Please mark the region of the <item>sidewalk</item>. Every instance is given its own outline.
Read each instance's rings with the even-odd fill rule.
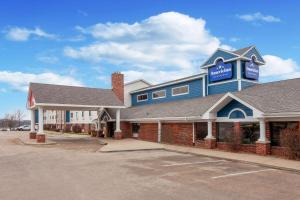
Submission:
[[[162,144],[151,142],[144,141],[133,139],[114,140],[108,139],[103,140],[108,144],[99,150],[99,152],[116,152],[125,151],[148,150],[156,150],[161,149],[183,153],[189,153],[199,155],[212,157],[225,159],[237,161],[257,164],[273,168],[286,170],[300,172],[300,161],[296,161],[279,158],[271,156],[261,156],[253,154],[239,153],[235,153],[216,150],[206,149],[191,147],[180,146],[176,145]]]

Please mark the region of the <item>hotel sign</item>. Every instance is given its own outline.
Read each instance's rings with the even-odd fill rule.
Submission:
[[[216,66],[209,68],[209,80],[212,82],[214,82],[227,79],[231,79],[233,74],[232,69],[232,65],[229,63],[227,64],[223,62],[218,62]]]
[[[256,80],[258,80],[259,76],[259,68],[257,64],[256,64],[252,61],[248,62],[246,62],[245,69],[245,78]]]

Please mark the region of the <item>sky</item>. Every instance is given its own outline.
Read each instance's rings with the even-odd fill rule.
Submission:
[[[260,81],[267,82],[300,77],[300,27],[298,23],[300,2],[287,0],[283,1],[257,0],[246,1],[192,0],[156,0],[152,1],[140,0],[131,0],[121,1],[109,0],[105,1],[97,0],[53,0],[49,1],[20,0],[0,1],[0,117],[19,109],[26,111],[26,101],[29,82],[36,82],[93,87],[110,88],[110,76],[112,72],[119,71],[125,74],[125,81],[130,81],[142,78],[154,84],[199,73],[201,64],[218,48],[233,50],[252,45],[256,46],[266,61],[266,65],[261,68]]]

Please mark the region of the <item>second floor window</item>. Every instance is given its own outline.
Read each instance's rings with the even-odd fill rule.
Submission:
[[[137,95],[137,102],[146,101],[148,100],[148,95],[146,92],[145,94]]]
[[[172,96],[175,96],[187,94],[189,93],[189,86],[187,85],[183,85],[185,86],[181,86],[172,88]]]
[[[152,99],[155,99],[162,98],[166,97],[166,90],[159,90],[161,91],[156,91],[152,93]]]

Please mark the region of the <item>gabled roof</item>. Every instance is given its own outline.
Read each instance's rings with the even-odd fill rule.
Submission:
[[[110,107],[120,107],[124,106],[122,102],[118,99],[114,92],[110,89],[105,89],[82,87],[47,84],[35,83],[30,83],[29,89],[32,93],[35,100],[35,105],[42,104],[51,104],[73,105],[92,106],[96,106],[101,107],[99,106]]]
[[[240,55],[242,55],[248,51],[255,46],[250,46],[248,47],[247,47],[233,51],[233,53]]]
[[[148,82],[143,79],[138,79],[133,81],[127,82],[123,85],[126,85],[124,86],[132,84],[139,82],[142,82],[149,86],[153,85],[152,84]]]
[[[257,62],[262,65],[266,63],[265,62],[263,58],[258,51],[254,45],[247,47],[232,51],[219,48],[200,66],[203,68],[207,68],[215,65],[215,61],[219,59],[220,58],[222,58],[224,62],[238,60],[236,59],[251,60],[251,56],[254,54],[257,58],[256,62]]]
[[[170,102],[154,104],[139,106],[130,107],[125,109],[122,109],[121,114],[121,119],[126,120],[133,119],[137,120],[149,119],[172,118],[183,118],[196,117],[200,118],[202,114],[212,106],[216,102],[224,95],[214,95],[208,96],[204,98],[199,98],[199,97],[191,99],[185,100],[181,100]],[[115,115],[113,110],[110,114],[114,119]]]

